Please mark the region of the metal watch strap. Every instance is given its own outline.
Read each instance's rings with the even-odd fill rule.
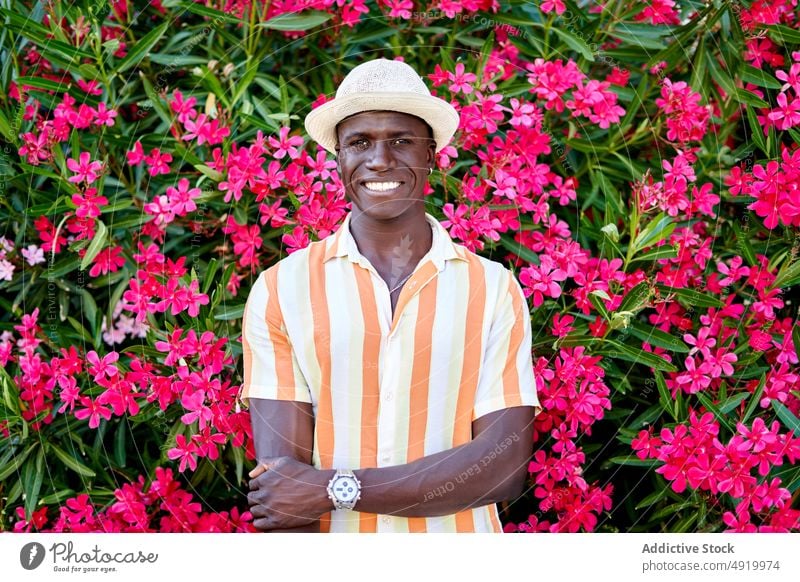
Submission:
[[[346,469],[338,469],[329,482],[327,488],[327,492],[336,509],[344,509],[353,510],[357,501],[361,498],[361,483],[355,475],[352,470]],[[333,487],[335,482],[342,477],[347,477],[353,480],[357,488],[356,496],[351,501],[342,501],[335,496]]]

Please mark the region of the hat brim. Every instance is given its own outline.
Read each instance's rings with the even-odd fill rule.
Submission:
[[[394,92],[368,92],[350,95],[327,102],[308,113],[304,123],[308,135],[328,151],[335,154],[337,139],[335,128],[338,123],[350,115],[371,110],[387,110],[410,114],[421,118],[432,128],[437,153],[449,144],[459,125],[459,114],[453,106],[438,97]]]

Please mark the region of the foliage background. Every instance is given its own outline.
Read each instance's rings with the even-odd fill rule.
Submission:
[[[251,531],[243,477],[254,459],[248,415],[235,401],[241,379],[240,321],[247,292],[259,270],[336,229],[348,208],[333,163],[304,133],[302,121],[309,109],[329,98],[350,67],[374,57],[402,58],[426,76],[430,88],[461,110],[462,126],[430,179],[429,208],[462,243],[515,269],[531,301],[535,360],[545,412],[538,417],[529,490],[502,510],[506,531],[797,531],[800,527],[797,291],[800,212],[800,31],[793,1],[518,2],[486,0],[270,1],[253,0],[63,1],[2,0],[0,37],[0,331],[0,529],[20,531]]]

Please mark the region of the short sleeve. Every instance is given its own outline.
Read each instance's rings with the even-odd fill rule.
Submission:
[[[492,412],[506,408],[521,406],[534,406],[537,416],[541,411],[533,369],[532,354],[532,335],[529,309],[520,285],[510,270],[503,269],[507,276],[507,283],[503,284],[504,291],[500,295],[493,320],[491,324],[478,384],[473,412],[473,420]]]
[[[245,406],[249,406],[249,398],[257,398],[311,402],[310,391],[299,366],[287,334],[277,294],[277,268],[273,267],[261,273],[251,291],[245,305],[242,328],[243,370],[243,382],[239,394],[239,399]]]

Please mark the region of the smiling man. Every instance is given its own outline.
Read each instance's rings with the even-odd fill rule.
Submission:
[[[532,444],[532,422],[539,408],[532,366],[530,316],[522,291],[511,271],[454,243],[440,223],[425,211],[424,186],[435,165],[436,153],[448,144],[459,125],[458,113],[449,103],[431,95],[420,76],[404,62],[378,59],[356,66],[341,83],[334,99],[308,113],[305,126],[311,137],[335,155],[351,210],[336,233],[293,254],[261,273],[247,299],[243,325],[244,380],[240,398],[250,408],[258,466],[252,471],[248,501],[259,531],[388,532],[501,532],[496,503],[514,498],[523,491]]]

